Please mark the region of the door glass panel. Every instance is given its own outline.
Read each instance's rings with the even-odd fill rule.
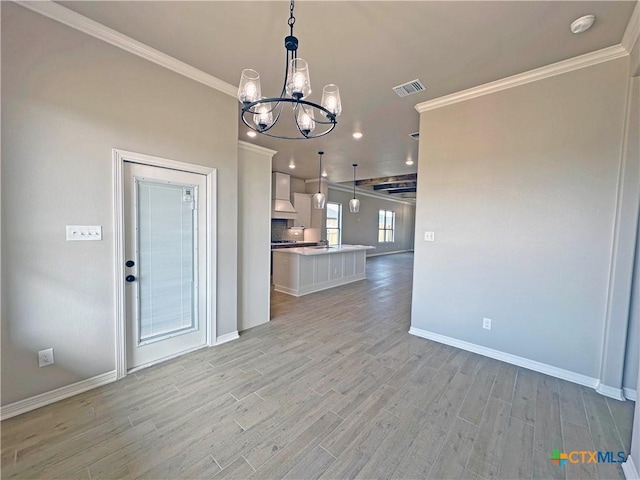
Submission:
[[[194,213],[196,190],[192,187],[144,181],[138,181],[138,213],[139,293],[138,327],[139,335],[139,342],[158,340],[167,336],[191,331],[197,327],[197,316],[195,310],[196,267],[194,263],[196,243]]]

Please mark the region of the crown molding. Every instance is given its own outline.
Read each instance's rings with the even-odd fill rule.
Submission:
[[[415,108],[420,113],[490,94],[511,88],[580,69],[626,56],[628,52],[623,45],[619,44],[609,47],[522,73],[455,93],[417,104]]]
[[[399,203],[414,206],[416,205],[416,203],[405,199],[398,199],[391,197],[388,195],[378,194],[370,191],[366,191],[361,189],[355,188],[358,195]],[[349,187],[342,185],[334,183],[329,183],[328,186],[329,189],[340,191],[352,194],[353,192],[353,187]]]
[[[260,154],[265,154],[270,156],[274,156],[277,152],[277,151],[264,147],[250,143],[245,141],[239,140],[238,145],[239,149]]]
[[[15,0],[16,4],[54,20],[112,45],[184,76],[228,95],[235,97],[238,88],[200,70],[114,30],[49,0],[45,1],[37,1]]]
[[[631,53],[631,51],[637,40],[640,35],[640,1],[637,1],[633,11],[622,38],[621,45],[626,49],[627,53]]]

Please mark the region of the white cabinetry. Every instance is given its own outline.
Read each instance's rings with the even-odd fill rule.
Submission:
[[[312,195],[308,194],[294,193],[293,196],[293,205],[297,212],[297,216],[294,220],[293,225],[295,227],[304,227],[308,228],[311,227],[311,199]]]
[[[273,281],[275,290],[281,292],[296,296],[300,296],[360,280],[365,279],[366,250],[372,247],[363,247],[357,248],[340,248],[320,250],[301,248],[277,250],[273,252]]]
[[[272,194],[274,199],[277,199],[289,201],[290,193],[290,179],[289,175],[277,172],[272,173]]]

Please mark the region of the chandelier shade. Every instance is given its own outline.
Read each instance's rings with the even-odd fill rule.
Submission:
[[[325,153],[321,151],[317,153],[320,155],[319,164],[318,188],[318,192],[312,196],[312,201],[314,208],[319,209],[324,209],[326,202],[326,197],[321,191],[322,162],[322,155]]]
[[[360,200],[356,198],[355,185],[356,187],[356,168],[359,164],[352,164],[354,170],[353,181],[353,197],[349,202],[349,207],[350,213],[358,213],[360,208]]]
[[[308,62],[297,56],[298,40],[293,34],[295,19],[294,14],[294,0],[291,0],[288,24],[290,28],[290,35],[285,37],[286,59],[285,77],[282,90],[279,97],[263,97],[261,92],[260,77],[256,70],[246,69],[242,71],[237,97],[241,104],[241,117],[244,124],[255,132],[276,138],[291,139],[309,139],[321,137],[331,132],[337,124],[336,117],[341,114],[342,108],[339,90],[336,85],[331,84],[324,86],[320,105],[306,98],[312,93]],[[291,109],[290,121],[285,120],[286,114]]]

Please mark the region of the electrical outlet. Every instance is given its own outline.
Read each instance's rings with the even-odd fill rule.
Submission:
[[[53,348],[49,348],[49,349],[42,350],[38,352],[38,355],[39,367],[42,367],[54,364],[54,355]]]
[[[435,240],[435,232],[429,231],[425,231],[424,234],[424,241],[434,242]]]
[[[488,318],[483,318],[483,326],[482,324],[483,329],[491,330],[491,324],[492,320]]]

